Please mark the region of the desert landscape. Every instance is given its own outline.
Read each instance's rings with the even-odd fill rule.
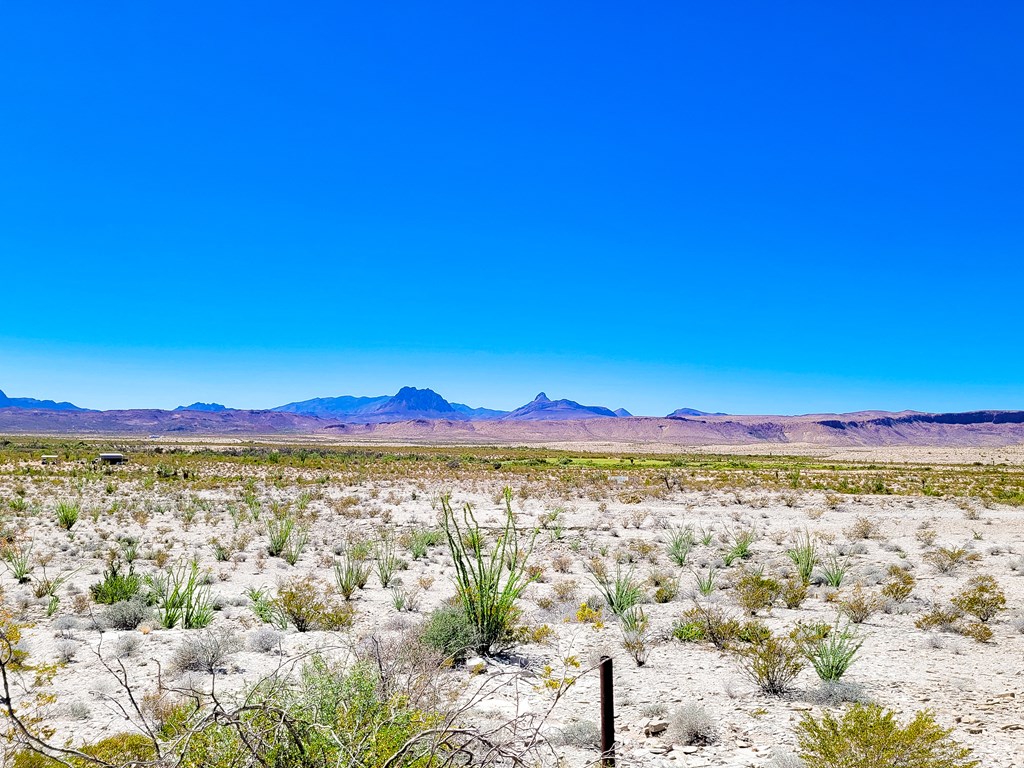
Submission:
[[[5,757],[14,766],[61,764],[29,750],[75,765],[166,759],[194,766],[235,749],[234,764],[246,764],[244,745],[223,734],[237,720],[237,738],[263,732],[238,709],[259,696],[303,695],[316,668],[371,669],[376,683],[420,715],[399,722],[394,710],[384,719],[412,744],[392,765],[438,765],[472,759],[527,765],[585,766],[600,763],[597,663],[605,655],[613,659],[617,765],[816,766],[802,726],[876,703],[905,725],[921,711],[969,752],[948,765],[1019,766],[1024,710],[1024,466],[1019,448],[882,451],[756,455],[752,451],[637,453],[575,447],[353,446],[276,442],[120,442],[9,437],[1,450],[4,676],[12,706],[6,724]],[[497,625],[466,623],[465,585],[474,583],[474,553],[511,592]],[[365,743],[344,743],[345,765],[373,765]],[[126,463],[104,467],[95,458],[113,449]],[[414,738],[429,722],[439,735]]]

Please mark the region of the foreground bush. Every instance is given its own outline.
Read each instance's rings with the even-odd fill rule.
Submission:
[[[901,727],[895,718],[895,714],[876,705],[856,704],[839,721],[826,711],[819,722],[806,713],[798,726],[800,756],[807,768],[880,768],[884,766],[897,766],[901,768],[970,768],[980,765],[979,761],[968,759],[971,751],[948,737],[951,731],[938,726],[930,712],[918,712],[907,726]]]
[[[158,745],[165,764],[189,768],[222,768],[260,765],[287,768],[349,766],[361,768],[425,768],[440,764],[455,751],[456,734],[442,713],[413,706],[406,695],[388,695],[382,688],[380,675],[371,663],[358,662],[343,672],[316,655],[302,669],[296,679],[270,679],[246,691],[243,706],[215,713],[189,703],[169,704],[155,741],[139,734],[119,734],[81,749],[82,754],[97,758],[65,757],[60,760],[24,750],[14,759],[15,768],[49,768],[57,766],[143,765],[155,760]]]
[[[442,653],[445,658],[457,662],[462,661],[470,650],[477,646],[476,630],[461,607],[441,607],[431,613],[423,629],[421,639],[424,644]]]

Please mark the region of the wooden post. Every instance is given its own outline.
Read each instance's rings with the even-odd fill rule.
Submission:
[[[601,736],[602,766],[606,767],[615,766],[615,749],[613,683],[612,659],[608,656],[602,656],[600,662],[600,680]]]

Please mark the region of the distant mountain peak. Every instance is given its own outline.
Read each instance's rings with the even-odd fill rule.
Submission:
[[[87,410],[68,402],[56,402],[52,400],[41,400],[33,398],[13,398],[9,397],[0,389],[0,408],[6,408],[8,407],[28,409],[71,411],[82,411]]]
[[[721,412],[706,412],[696,409],[687,407],[678,409],[669,414],[668,413],[668,418],[674,418],[690,416],[698,417],[703,416],[722,416],[729,415]]]
[[[613,411],[617,417],[632,417],[632,415],[629,411],[624,408],[618,408]]]
[[[178,411],[192,411],[215,412],[222,412],[230,409],[220,403],[212,403],[197,402],[186,406],[179,406],[173,410]]]
[[[586,406],[567,399],[551,400],[542,391],[533,401],[511,412],[503,418],[510,420],[535,421],[558,420],[570,420],[606,417],[616,418],[616,414],[609,409],[601,406]]]

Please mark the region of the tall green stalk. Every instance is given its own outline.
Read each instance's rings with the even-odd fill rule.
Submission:
[[[445,533],[454,562],[458,597],[468,619],[477,633],[475,650],[484,655],[512,645],[518,612],[516,602],[526,588],[535,578],[526,573],[526,560],[532,552],[537,533],[536,529],[521,543],[512,508],[512,490],[506,487],[503,492],[505,503],[505,522],[492,547],[485,546],[486,538],[475,517],[471,505],[466,504],[459,515],[453,510],[449,493],[441,497]]]

